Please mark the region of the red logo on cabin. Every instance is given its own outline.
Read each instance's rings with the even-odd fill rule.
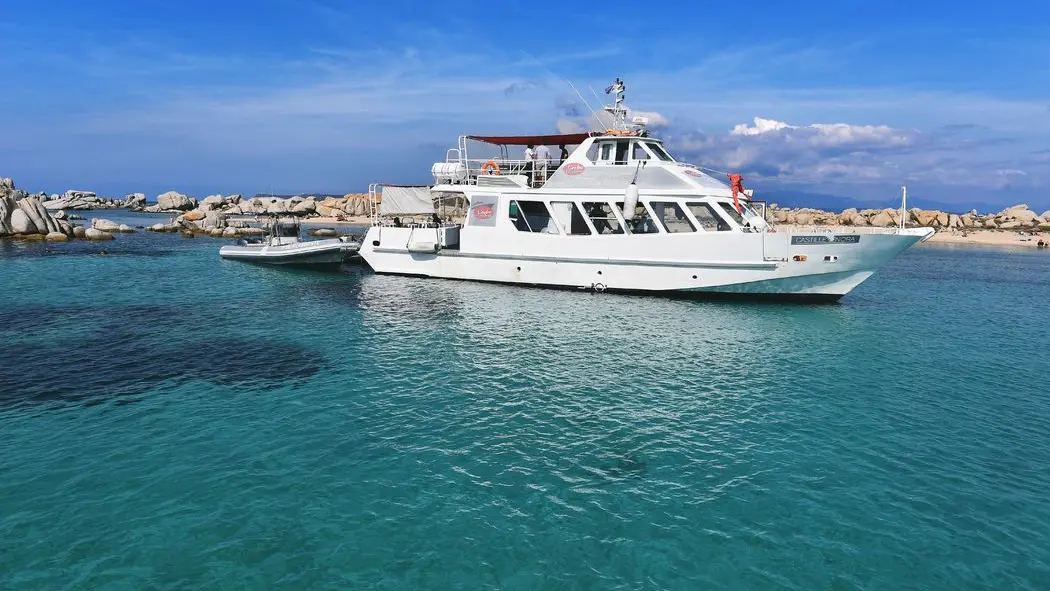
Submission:
[[[697,177],[701,177],[702,173],[696,170],[690,168],[686,168],[683,172],[687,175]]]
[[[563,167],[564,172],[568,175],[573,176],[581,174],[585,171],[585,167],[583,164],[576,162],[572,162],[567,164]]]
[[[482,220],[491,218],[493,216],[494,212],[492,207],[488,205],[480,205],[472,209],[473,216],[478,219],[482,219]]]

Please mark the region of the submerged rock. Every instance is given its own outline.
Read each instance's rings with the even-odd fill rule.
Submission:
[[[59,232],[50,232],[45,236],[45,240],[52,242],[66,242],[70,239],[66,234]]]

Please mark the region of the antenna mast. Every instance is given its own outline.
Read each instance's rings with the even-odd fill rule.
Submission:
[[[626,121],[627,113],[627,109],[623,105],[624,100],[625,84],[621,79],[617,77],[614,83],[605,89],[606,94],[614,94],[614,106],[606,106],[602,109],[612,115],[614,127],[623,130],[627,130],[627,125]]]

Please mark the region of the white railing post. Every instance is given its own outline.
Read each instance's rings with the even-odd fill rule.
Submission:
[[[907,194],[907,190],[906,185],[902,185],[902,195],[901,214],[899,222],[899,226],[901,230],[905,230],[905,218],[907,211],[906,206]]]

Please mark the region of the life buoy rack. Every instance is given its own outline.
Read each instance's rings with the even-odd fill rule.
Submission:
[[[482,165],[481,170],[481,174],[486,174],[490,170],[495,171],[491,174],[498,176],[500,175],[500,168],[497,162],[493,160],[489,160]]]

